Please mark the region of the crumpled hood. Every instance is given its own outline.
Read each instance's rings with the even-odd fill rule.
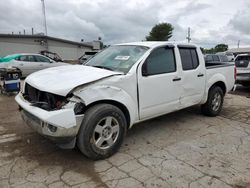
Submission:
[[[93,67],[80,65],[68,65],[66,66],[62,66],[45,69],[34,73],[30,75],[26,78],[25,82],[39,90],[63,96],[65,96],[73,89],[78,86],[85,84],[105,78],[114,75],[120,75],[121,73]]]

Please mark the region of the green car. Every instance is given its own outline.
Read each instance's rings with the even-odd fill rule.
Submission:
[[[5,57],[0,57],[0,63],[4,62],[8,62],[20,56],[22,54],[10,54],[12,55],[3,56]]]

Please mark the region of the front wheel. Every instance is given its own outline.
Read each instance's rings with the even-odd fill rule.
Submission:
[[[117,152],[121,145],[123,141],[124,137],[126,133],[127,123],[125,117],[123,113],[120,109],[115,106],[108,104],[99,104],[92,107],[86,111],[79,133],[77,137],[77,145],[81,152],[86,156],[91,159],[95,160],[107,158]]]
[[[207,102],[201,106],[201,110],[203,114],[209,116],[213,117],[218,115],[220,112],[222,108],[223,104],[224,96],[223,92],[221,88],[217,86],[216,86],[214,87],[213,87],[209,90]]]

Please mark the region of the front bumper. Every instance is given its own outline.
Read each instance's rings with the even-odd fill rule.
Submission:
[[[23,98],[22,94],[19,93],[14,100],[19,104],[22,118],[26,123],[28,125],[37,132],[42,135],[48,138],[54,142],[61,145],[66,145],[74,140],[79,130],[83,117],[83,115],[75,115],[73,108],[56,110],[54,111],[47,111],[37,107],[29,105],[31,104]]]

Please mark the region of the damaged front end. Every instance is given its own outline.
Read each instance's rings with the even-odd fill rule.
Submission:
[[[60,109],[68,102],[66,97],[38,90],[27,83],[25,85],[25,89],[23,95],[24,99],[30,102],[32,106],[35,106],[39,108],[43,109],[47,111],[57,110]]]
[[[47,92],[41,91],[33,87],[27,83],[25,85],[25,89],[23,95],[24,99],[30,102],[32,106],[34,106],[43,109],[47,111],[51,111],[63,109],[72,108],[74,109],[75,115],[82,115],[85,109],[85,106],[81,99],[76,97],[71,94],[65,97]]]
[[[40,134],[48,138],[56,143],[63,148],[74,148],[76,140],[76,136],[78,132],[82,122],[84,115],[85,105],[81,99],[72,95],[66,96],[62,96],[38,90],[27,83],[25,83],[25,87],[23,93],[19,93],[16,98],[16,100],[20,107],[21,114],[24,120],[28,125],[34,129]]]

